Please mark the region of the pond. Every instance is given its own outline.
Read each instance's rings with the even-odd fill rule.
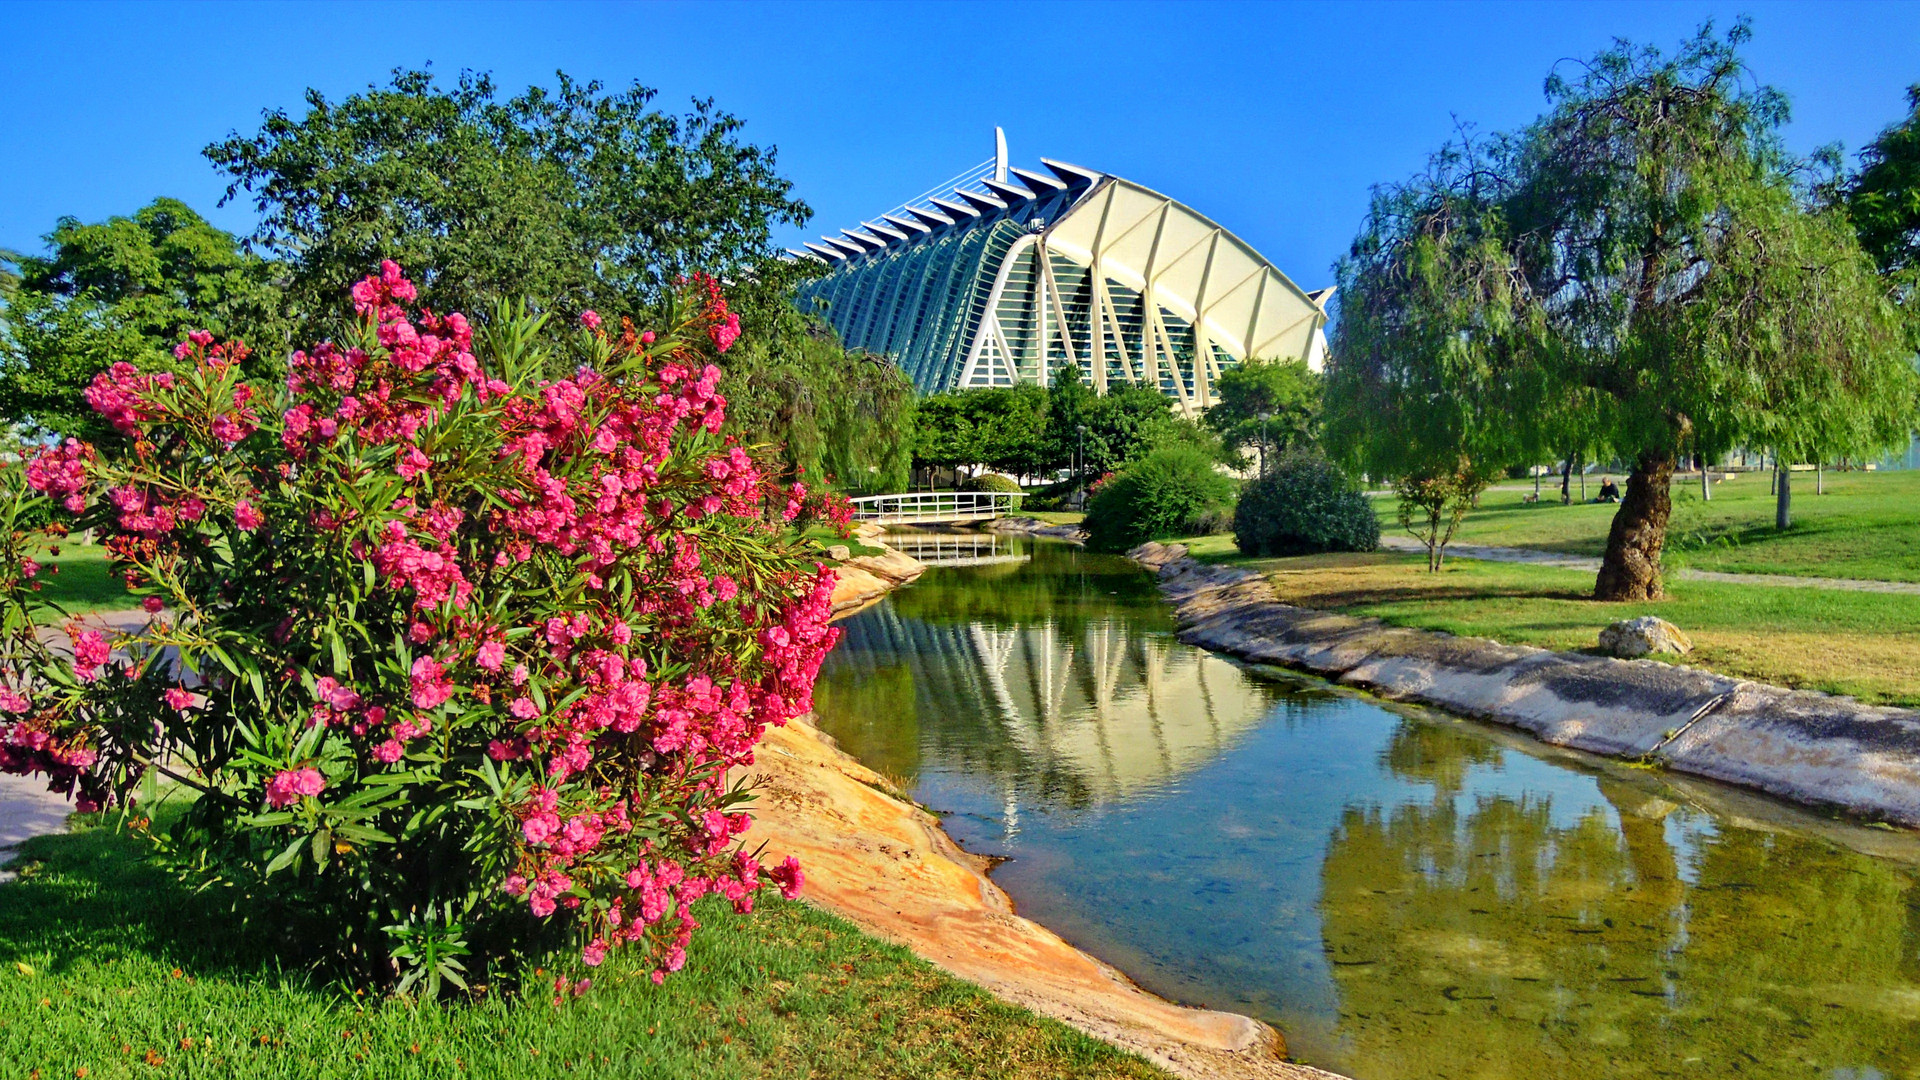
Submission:
[[[1050,541],[999,540],[960,553],[877,606],[844,622],[847,637],[824,666],[816,698],[820,725],[850,753],[903,784],[969,850],[1008,859],[992,873],[1020,910],[1167,998],[1256,1015],[1284,1031],[1294,1058],[1366,1080],[1444,1077],[1527,1080],[1642,1076],[1920,1078],[1920,839],[1846,824],[1726,788],[1550,748],[1489,725],[1379,703],[1279,672],[1257,672],[1179,643],[1152,579],[1129,563]]]

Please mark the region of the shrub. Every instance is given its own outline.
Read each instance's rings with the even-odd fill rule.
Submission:
[[[1221,512],[1233,504],[1235,481],[1216,471],[1213,457],[1198,447],[1178,443],[1154,451],[1094,487],[1084,525],[1089,534],[1089,545],[1100,551],[1122,551],[1145,541],[1193,534],[1209,512]]]
[[[831,578],[786,525],[820,499],[768,481],[754,455],[722,435],[726,404],[705,354],[731,345],[738,325],[713,283],[696,278],[666,334],[608,333],[584,313],[573,377],[547,381],[541,318],[501,310],[483,335],[459,315],[408,314],[413,285],[390,263],[352,289],[360,323],[354,339],[293,354],[285,387],[268,390],[240,379],[242,347],[197,332],[178,351],[191,373],[150,376],[122,363],[97,377],[86,396],[126,440],[121,448],[66,442],[7,476],[15,519],[50,497],[82,527],[96,529],[150,615],[140,636],[70,625],[71,650],[52,651],[34,635],[33,568],[22,532],[8,530],[0,604],[0,769],[47,774],[85,810],[130,802],[142,773],[153,767],[199,794],[166,841],[171,859],[293,946],[308,945],[350,978],[429,995],[473,977],[511,978],[516,960],[571,937],[588,968],[617,946],[646,950],[658,980],[684,962],[694,899],[719,892],[745,911],[763,882],[798,890],[798,866],[764,869],[734,840],[750,823],[727,769],[750,763],[760,732],[807,710],[817,666],[839,632],[827,626]],[[585,987],[560,974],[554,994]]]
[[[960,490],[964,492],[976,492],[1021,494],[1024,489],[1014,480],[1006,476],[993,473],[985,473],[968,479],[961,484]]]
[[[1312,452],[1292,452],[1277,460],[1267,474],[1244,486],[1232,523],[1236,546],[1244,555],[1281,556],[1330,551],[1372,551],[1378,547],[1380,526],[1370,501],[1335,464]]]

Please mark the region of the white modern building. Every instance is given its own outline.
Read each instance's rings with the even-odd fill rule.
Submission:
[[[1317,371],[1325,360],[1328,289],[1305,292],[1243,240],[1190,207],[1126,179],[1043,158],[1044,172],[1008,167],[1004,135],[997,128],[994,158],[888,213],[792,253],[828,264],[828,273],[800,289],[801,307],[817,306],[848,346],[892,357],[924,394],[955,388],[1047,383],[1068,366],[1097,389],[1122,380],[1156,386],[1193,411],[1212,403],[1211,384],[1223,370],[1247,359],[1303,359]]]

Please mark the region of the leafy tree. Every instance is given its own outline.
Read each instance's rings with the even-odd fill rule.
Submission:
[[[1887,128],[1862,152],[1860,169],[1844,186],[1841,195],[1862,246],[1883,273],[1920,273],[1920,82],[1907,90],[1910,113],[1900,122]]]
[[[916,404],[913,440],[913,460],[915,468],[938,468],[957,469],[977,462],[982,458],[973,424],[973,413],[963,392],[946,392],[925,397]]]
[[[1815,203],[1794,184],[1800,167],[1779,145],[1787,108],[1780,93],[1751,83],[1738,51],[1750,35],[1744,20],[1723,36],[1706,26],[1673,57],[1622,43],[1581,67],[1575,78],[1549,77],[1550,111],[1517,136],[1496,140],[1485,156],[1448,151],[1458,163],[1442,184],[1413,185],[1413,219],[1375,213],[1356,248],[1357,274],[1383,279],[1362,325],[1376,328],[1359,363],[1382,363],[1379,346],[1400,334],[1413,345],[1414,380],[1360,379],[1383,408],[1375,420],[1419,445],[1464,454],[1472,472],[1550,444],[1570,401],[1589,410],[1600,440],[1633,463],[1612,527],[1594,595],[1608,601],[1663,596],[1660,569],[1677,455],[1704,430],[1717,440],[1792,448],[1839,433],[1861,445],[1895,440],[1911,423],[1916,388],[1908,336],[1888,291],[1838,213]],[[1345,415],[1364,423],[1364,403],[1346,402]],[[1423,467],[1387,475],[1441,475]],[[1342,330],[1356,298],[1347,294]]]
[[[255,337],[247,371],[271,371],[284,360],[290,327],[274,310],[280,294],[273,280],[274,266],[242,251],[234,237],[210,224],[180,201],[162,197],[132,215],[89,224],[62,217],[47,238],[48,256],[17,256],[18,278],[7,298],[7,333],[0,340],[0,416],[56,432],[95,439],[110,438],[110,430],[81,397],[92,377],[115,362],[131,362],[156,370],[178,367],[170,351],[193,329],[228,335],[244,327]]]
[[[768,323],[791,317],[787,297],[806,264],[782,259],[770,240],[774,224],[803,224],[812,214],[775,168],[775,152],[740,140],[743,122],[703,99],[678,118],[651,108],[656,92],[638,85],[606,94],[600,82],[577,82],[561,73],[555,92],[536,87],[502,101],[490,76],[464,71],[450,88],[425,71],[396,70],[390,83],[334,102],[310,89],[304,115],[269,109],[257,134],[234,134],[205,148],[205,155],[230,178],[225,201],[250,196],[262,219],[252,241],[288,263],[290,297],[307,324],[325,323],[332,299],[383,258],[432,270],[421,283],[422,302],[437,310],[491,311],[496,300],[538,297],[555,310],[636,313],[656,306],[673,283],[700,269],[726,282],[754,337],[765,334]]]
[[[1769,431],[1804,430],[1818,413],[1846,414],[1846,428],[1888,436],[1904,421],[1914,394],[1901,329],[1883,284],[1835,214],[1808,203],[1793,184],[1796,167],[1778,141],[1788,108],[1778,91],[1752,84],[1738,51],[1751,34],[1743,20],[1723,36],[1706,26],[1673,57],[1622,45],[1602,54],[1569,81],[1556,74],[1547,81],[1553,109],[1516,141],[1509,165],[1514,194],[1504,201],[1515,240],[1513,251],[1550,329],[1537,360],[1560,381],[1603,394],[1610,442],[1634,463],[1595,587],[1598,599],[1631,600],[1661,597],[1660,561],[1671,504],[1670,481],[1677,454],[1699,426],[1767,443]]]
[[[720,387],[728,399],[729,425],[737,429],[743,443],[774,443],[786,469],[810,479],[823,479],[843,491],[857,494],[903,491],[908,483],[914,447],[913,388],[899,368],[884,358],[845,350],[827,328],[817,325],[802,328],[780,322],[762,336],[746,336],[719,361],[726,377]]]
[[[1263,472],[1269,462],[1290,450],[1312,442],[1318,435],[1321,377],[1301,361],[1250,360],[1225,371],[1213,384],[1217,402],[1205,412],[1205,425],[1219,435],[1235,466],[1244,468],[1246,450],[1257,452]]]
[[[1540,371],[1522,362],[1532,317],[1521,280],[1507,255],[1505,225],[1497,205],[1498,185],[1481,146],[1467,139],[1436,154],[1424,175],[1376,190],[1364,228],[1338,269],[1342,304],[1325,389],[1325,438],[1331,450],[1374,478],[1396,481],[1403,517],[1418,509],[1431,568],[1436,570],[1455,525],[1494,476],[1512,462],[1540,460],[1548,450],[1538,427],[1515,424],[1517,410],[1565,399]]]
[[[974,429],[977,433],[982,464],[1001,472],[1030,476],[1047,470],[1047,451],[1048,391],[1032,383],[1015,386],[987,388],[969,391],[967,396]]]

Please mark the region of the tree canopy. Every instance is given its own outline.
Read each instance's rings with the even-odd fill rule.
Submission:
[[[19,276],[0,298],[6,303],[5,334],[0,337],[0,416],[64,434],[106,439],[110,430],[81,397],[94,374],[119,361],[133,362],[154,370],[173,366],[172,348],[191,330],[204,329],[223,337],[246,330],[256,351],[249,364],[271,367],[284,360],[289,328],[280,313],[273,266],[243,251],[234,236],[214,227],[177,199],[160,198],[132,215],[89,224],[62,217],[47,238],[47,256],[14,256]]]
[[[908,485],[913,451],[913,387],[899,368],[884,358],[845,350],[827,328],[781,322],[759,336],[745,337],[721,359],[730,425],[738,431],[743,442],[773,444],[784,466],[813,483],[823,480],[852,494],[898,492]]]
[[[1253,451],[1264,464],[1293,448],[1313,442],[1317,438],[1320,419],[1321,377],[1300,360],[1280,361],[1253,359],[1225,370],[1212,384],[1217,401],[1205,413],[1205,424],[1222,438],[1223,448],[1244,468],[1246,452]]]
[[[1844,184],[1842,195],[1861,245],[1884,273],[1920,273],[1920,82],[1906,91],[1910,112],[1901,121],[1888,127],[1862,152],[1859,170]]]
[[[1370,470],[1394,477],[1451,456],[1478,469],[1529,463],[1570,433],[1626,456],[1632,467],[1596,585],[1596,597],[1613,600],[1658,598],[1672,474],[1679,453],[1704,435],[1720,445],[1743,443],[1801,453],[1829,445],[1886,445],[1911,428],[1915,395],[1910,340],[1888,290],[1840,213],[1815,199],[1777,137],[1788,111],[1780,93],[1753,82],[1738,52],[1750,35],[1744,20],[1723,35],[1706,26],[1673,56],[1623,43],[1546,81],[1550,110],[1520,133],[1444,148],[1426,177],[1380,192],[1342,273],[1342,313],[1328,393],[1341,399],[1330,427]]]
[[[615,92],[559,74],[554,92],[536,86],[503,101],[489,75],[464,72],[448,87],[426,71],[397,70],[389,83],[334,102],[309,89],[304,115],[268,109],[258,133],[232,135],[205,148],[205,154],[230,180],[224,200],[250,197],[262,219],[251,243],[285,262],[294,312],[309,324],[322,320],[332,299],[385,257],[422,271],[421,302],[441,311],[490,312],[496,300],[536,298],[558,310],[637,314],[657,303],[670,284],[697,271],[723,279],[752,336],[786,315],[791,286],[807,265],[782,259],[770,240],[775,223],[803,224],[812,214],[776,169],[775,152],[741,140],[743,121],[702,99],[679,117],[652,108],[656,91],[637,85]]]

